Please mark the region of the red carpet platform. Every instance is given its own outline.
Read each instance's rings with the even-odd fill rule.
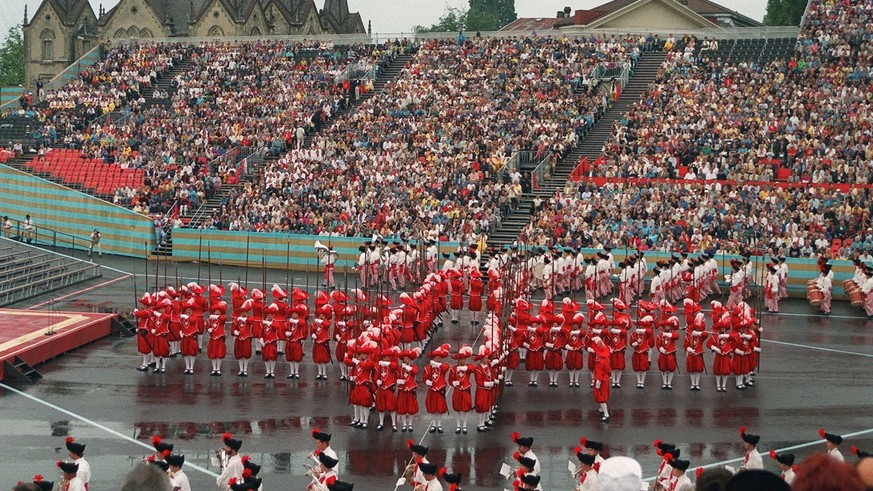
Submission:
[[[0,380],[4,379],[5,360],[13,364],[16,357],[30,365],[36,365],[61,354],[109,335],[111,331],[111,322],[115,314],[100,314],[73,312],[52,312],[0,309]],[[54,335],[45,335],[50,331],[54,331]]]

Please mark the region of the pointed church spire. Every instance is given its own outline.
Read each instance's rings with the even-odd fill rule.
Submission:
[[[23,25],[27,25],[28,23],[28,8],[27,4],[25,4],[24,9],[24,14]]]

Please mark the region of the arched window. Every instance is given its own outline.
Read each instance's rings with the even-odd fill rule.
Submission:
[[[53,44],[55,38],[55,33],[50,29],[46,29],[40,34],[40,38],[42,45],[42,60],[47,61],[54,61]]]
[[[139,38],[139,29],[134,26],[131,26],[128,30],[128,37],[132,39],[136,39]]]
[[[154,37],[152,33],[149,29],[145,28],[139,32],[141,38],[152,38]]]
[[[260,36],[261,34],[261,33],[260,29],[256,26],[252,28],[250,35],[253,36]]]
[[[116,32],[114,36],[114,37],[119,39],[123,39],[127,37],[127,33],[126,30],[119,28]]]
[[[209,29],[208,33],[208,37],[222,37],[224,36],[224,32],[222,28],[218,26],[213,26]]]

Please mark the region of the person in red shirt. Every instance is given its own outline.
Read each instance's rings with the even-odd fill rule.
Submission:
[[[397,397],[395,392],[397,384],[398,367],[397,358],[400,354],[400,349],[395,346],[388,349],[382,350],[380,355],[380,359],[374,371],[375,379],[375,408],[378,413],[379,422],[375,431],[382,431],[384,428],[384,420],[386,412],[391,414],[392,430],[397,432]]]
[[[333,309],[329,304],[325,304],[316,310],[316,317],[313,323],[311,337],[313,341],[312,348],[312,358],[317,367],[317,372],[316,380],[327,380],[327,366],[331,361],[330,342],[331,338],[330,327]]]
[[[197,342],[197,338],[198,332],[196,323],[190,318],[193,312],[194,304],[193,300],[189,298],[185,303],[183,312],[180,316],[180,324],[182,331],[181,351],[185,364],[184,374],[193,374],[195,361],[196,357],[199,353],[199,348]]]
[[[593,394],[595,402],[599,404],[599,411],[601,415],[600,421],[605,423],[609,422],[610,418],[608,407],[608,403],[610,392],[610,385],[608,384],[611,370],[609,349],[600,336],[596,336],[591,339],[595,357],[593,375],[594,379]]]
[[[256,355],[260,355],[263,345],[262,334],[264,311],[267,306],[264,301],[265,295],[260,289],[253,289],[251,293],[252,305],[252,316],[251,314],[252,328],[253,346]]]
[[[539,372],[544,369],[544,332],[542,326],[542,318],[538,315],[530,318],[530,326],[527,330],[526,336],[522,345],[527,351],[525,358],[525,367],[530,373],[529,387],[535,387],[539,386],[537,380]]]
[[[486,346],[481,345],[478,352],[474,357],[474,361],[480,362],[474,368],[476,385],[475,404],[475,410],[477,414],[477,431],[484,432],[490,430],[492,411],[494,404],[496,391],[495,387],[498,383],[497,374],[495,368],[496,360],[490,360],[491,353]]]
[[[289,373],[287,378],[299,379],[299,364],[302,362],[304,354],[304,342],[308,335],[308,329],[302,314],[304,309],[299,304],[289,309],[290,313],[290,317],[287,321],[287,325],[285,333],[286,340],[285,353],[286,360],[289,364]]]
[[[482,279],[482,275],[479,270],[474,268],[470,274],[470,281],[468,307],[471,313],[472,324],[477,325],[481,322],[477,319],[483,307],[482,298],[484,290],[484,283]]]
[[[227,304],[223,300],[210,305],[211,312],[208,321],[208,326],[207,331],[209,335],[209,341],[207,347],[207,353],[208,357],[212,362],[212,369],[211,376],[221,376],[221,363],[226,355],[226,334],[225,329]]]
[[[561,314],[552,317],[553,324],[550,326],[548,331],[544,331],[544,339],[545,353],[544,362],[545,368],[549,373],[549,387],[558,387],[557,379],[560,373],[563,369],[563,362],[562,353],[566,346],[566,342],[562,327],[564,320]]]
[[[717,330],[707,343],[708,348],[714,353],[713,368],[713,373],[716,379],[717,385],[717,392],[726,392],[727,377],[732,373],[732,358],[734,351],[734,340],[729,332],[730,328],[730,323],[729,318],[726,314],[714,325]]]
[[[270,379],[275,378],[275,370],[278,354],[278,336],[277,329],[274,325],[274,319],[280,310],[278,304],[272,303],[262,311],[264,316],[262,321],[261,340],[262,351],[261,352],[262,359],[265,363],[266,369],[265,378]]]
[[[654,338],[651,327],[654,322],[653,316],[647,315],[635,322],[636,326],[630,337],[630,344],[633,350],[632,355],[632,368],[636,374],[637,382],[637,388],[641,389],[645,387],[645,378],[650,366],[649,352],[654,346]]]
[[[703,356],[709,334],[706,330],[705,321],[705,315],[699,311],[699,305],[697,311],[692,321],[686,329],[686,334],[683,347],[684,346],[686,353],[686,370],[689,374],[691,379],[690,391],[699,391],[700,377],[705,368]]]
[[[565,364],[569,372],[570,381],[569,387],[579,387],[579,377],[584,367],[583,351],[585,350],[585,331],[582,327],[584,317],[582,313],[576,313],[570,325],[571,329],[567,334],[565,346],[566,351],[565,358]]]
[[[472,356],[472,348],[464,343],[459,349],[457,353],[451,355],[452,358],[456,360],[456,364],[450,367],[448,374],[448,381],[452,388],[452,408],[455,414],[457,424],[455,433],[458,434],[462,433],[467,434],[467,422],[469,413],[473,410],[471,374],[472,376],[475,366],[467,364],[468,358]]]
[[[621,299],[617,298],[612,299],[614,310],[612,324],[605,338],[605,342],[610,349],[611,357],[611,387],[616,388],[620,388],[620,382],[623,371],[626,367],[626,352],[628,341],[628,335],[627,333],[631,326],[631,317],[624,311],[629,307]]]
[[[253,302],[252,300],[246,300],[238,306],[234,308],[235,314],[233,315],[232,334],[234,338],[234,357],[238,360],[239,368],[238,377],[247,377],[247,370],[249,361],[252,355],[252,321],[248,314],[251,311]]]
[[[679,334],[677,330],[679,325],[679,320],[674,316],[670,316],[662,325],[662,332],[657,336],[655,345],[659,352],[658,359],[658,366],[661,373],[662,383],[662,390],[672,390],[672,380],[677,368],[676,353],[676,344],[679,339]]]
[[[144,308],[140,309],[135,309],[134,314],[137,319],[137,343],[138,351],[142,356],[142,364],[136,369],[139,371],[147,371],[149,364],[153,362],[152,348],[153,344],[151,331],[154,324],[154,312],[153,308],[154,302],[152,295],[146,291],[140,301]]]
[[[463,298],[464,294],[466,291],[466,286],[461,273],[457,270],[448,270],[448,273],[451,279],[450,282],[451,296],[450,300],[451,320],[451,324],[459,324],[460,312],[464,305]]]
[[[427,355],[432,359],[425,367],[423,375],[424,384],[428,387],[425,402],[425,407],[428,413],[434,416],[429,430],[432,433],[436,432],[443,433],[442,422],[442,416],[448,412],[448,408],[446,400],[447,385],[446,376],[449,369],[449,365],[441,361],[449,356],[450,348],[450,344],[444,344]]]
[[[370,408],[374,405],[373,374],[375,366],[370,357],[377,355],[378,345],[373,341],[366,341],[359,346],[351,347],[344,362],[350,366],[350,384],[349,401],[354,410],[354,415],[350,425],[357,428],[366,429],[368,424]]]
[[[401,362],[398,367],[397,384],[397,413],[400,419],[401,427],[401,432],[412,431],[413,427],[412,423],[414,417],[419,411],[419,407],[416,393],[417,385],[416,378],[419,370],[417,366],[412,365],[412,361],[416,359],[420,353],[420,348],[415,348],[402,351],[400,355]]]
[[[154,373],[165,373],[165,367],[166,359],[169,355],[169,328],[172,312],[172,301],[168,298],[163,298],[159,305],[161,311],[154,312],[155,321],[152,331],[152,344],[156,363]]]

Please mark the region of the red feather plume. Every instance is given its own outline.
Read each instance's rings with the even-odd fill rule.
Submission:
[[[583,448],[580,446],[576,446],[574,450],[574,454],[578,454],[578,453],[582,452]]]
[[[446,467],[441,467],[438,472],[439,477],[444,479],[444,477],[447,471]]]
[[[146,460],[150,463],[155,461],[155,456],[153,455],[149,455]]]
[[[820,428],[818,431],[818,433],[821,438],[825,438],[825,433],[826,433],[824,428]]]
[[[656,454],[659,456],[663,456],[663,451],[659,448],[656,449]]]
[[[515,451],[513,455],[513,459],[517,461],[519,460],[520,456],[520,455],[519,451]]]
[[[458,486],[455,484],[451,484],[449,487],[449,491],[456,491],[458,490]]]
[[[659,439],[656,439],[653,444],[653,447],[658,448],[659,448],[662,443],[663,445],[663,440]]]
[[[858,450],[857,446],[853,445],[852,447],[851,445],[851,450],[852,454],[856,455],[858,454]]]
[[[518,469],[517,472],[517,476],[520,478],[524,476],[525,474],[525,473],[524,469]]]
[[[37,483],[42,481],[43,480],[43,476],[40,474],[34,475],[33,482]]]
[[[514,444],[520,437],[520,435],[518,432],[515,432],[511,433],[511,439]]]
[[[792,466],[792,471],[796,472],[798,468],[799,467],[795,464],[793,465]]]
[[[742,425],[739,429],[740,436],[741,435],[745,435],[746,431],[747,431],[747,427],[743,426]]]
[[[241,457],[241,461],[244,463],[250,461],[250,457],[249,455],[245,455]]]
[[[56,462],[56,466],[59,467],[61,466],[62,462],[63,461],[59,460]]]
[[[777,458],[777,454],[775,450],[770,450],[769,453],[770,458],[775,460]]]
[[[222,441],[233,438],[232,437],[232,434],[229,432],[225,432],[222,437]]]
[[[416,464],[418,464],[422,463],[424,459],[420,457],[421,458],[416,459]]]
[[[65,442],[68,443],[72,443],[74,442],[74,438],[71,436],[69,436],[65,438]]]
[[[314,438],[317,433],[320,433],[320,429],[318,428],[313,428],[311,432],[312,437]]]
[[[406,443],[407,448],[411,448],[415,443],[413,439],[408,439]]]
[[[242,474],[243,479],[244,478],[250,478],[252,474],[252,473],[251,469],[245,468]]]
[[[162,441],[160,436],[158,435],[154,435],[152,438],[152,444],[155,445],[159,444]]]
[[[171,454],[170,450],[166,449],[162,451],[162,456],[165,458]]]
[[[695,472],[695,479],[699,479],[702,474],[703,474],[704,470],[702,467],[698,467]]]
[[[231,486],[233,486],[237,484],[237,478],[233,477],[228,481],[228,485]]]
[[[583,437],[581,437],[579,441],[580,445],[584,446],[582,447],[587,447],[587,438]]]
[[[669,463],[673,461],[674,459],[674,458],[673,454],[668,452],[664,456],[664,460],[668,462]]]
[[[329,476],[329,477],[325,479],[325,483],[324,484],[328,486],[328,487],[332,485],[336,482],[336,476]]]

